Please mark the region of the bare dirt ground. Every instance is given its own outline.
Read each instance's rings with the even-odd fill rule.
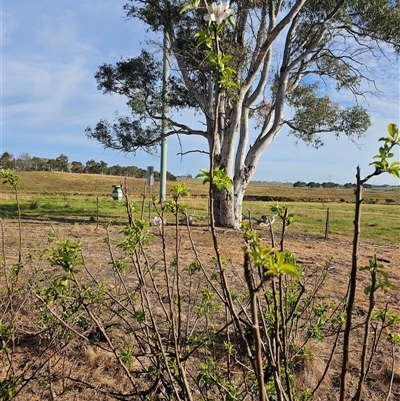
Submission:
[[[352,240],[341,237],[332,237],[326,240],[322,237],[307,235],[292,235],[289,229],[284,240],[284,248],[293,253],[299,265],[306,269],[311,270],[321,268],[328,264],[329,276],[332,287],[327,286],[328,291],[332,290],[339,295],[345,293],[352,260]],[[38,221],[34,222],[22,223],[22,233],[23,251],[45,249],[49,232],[54,231],[60,240],[69,239],[73,241],[81,242],[86,264],[101,276],[107,274],[110,257],[109,252],[104,243],[106,235],[105,229],[94,224],[76,224]],[[358,267],[367,266],[371,257],[376,253],[379,262],[384,265],[391,281],[396,287],[400,287],[400,245],[366,242],[360,237]],[[229,229],[217,229],[220,251],[239,274],[243,261],[243,249],[244,245],[243,232]],[[204,262],[208,262],[215,254],[209,228],[192,226],[190,230],[192,239],[198,253]],[[17,249],[18,235],[18,227],[15,221],[4,221],[6,253],[13,249],[14,256]],[[190,262],[193,258],[191,251],[192,247],[186,227],[182,226],[179,229],[179,250],[180,256],[185,262],[185,256],[190,253],[186,261]],[[171,259],[175,256],[176,248],[175,234],[176,230],[175,226],[166,226],[166,255]],[[158,227],[151,227],[155,236],[148,245],[150,255],[161,258],[162,243]],[[261,236],[263,245],[271,246],[271,236],[268,228],[262,227],[255,227],[255,231]],[[122,226],[110,226],[110,233],[114,246],[122,240]],[[397,289],[387,293],[387,301],[394,300],[400,313],[400,293]],[[362,291],[368,279],[367,274],[359,274],[359,287]],[[276,248],[278,247],[280,238],[278,231],[275,235]]]
[[[349,239],[337,237],[326,240],[321,237],[291,234],[289,229],[284,242],[284,247],[292,252],[300,266],[309,272],[325,268],[329,271],[324,291],[340,300],[346,292],[352,257],[352,243]],[[68,239],[81,242],[86,265],[97,278],[106,282],[110,274],[110,255],[104,241],[106,230],[93,224],[75,224],[55,222],[31,221],[22,223],[22,234],[23,254],[29,251],[40,253],[47,245],[49,232],[54,231],[60,240]],[[400,246],[391,244],[375,244],[361,240],[359,251],[359,267],[368,265],[370,257],[377,253],[379,263],[384,265],[391,281],[397,288],[379,296],[377,307],[389,304],[391,309],[400,313]],[[190,263],[193,259],[193,245],[204,263],[210,263],[215,254],[209,229],[205,227],[190,227],[193,244],[189,238],[187,227],[180,226],[179,232],[178,250],[183,263]],[[225,229],[218,229],[219,248],[222,255],[228,261],[227,270],[234,286],[235,277],[242,277],[243,249],[243,232]],[[3,242],[7,265],[16,260],[18,252],[18,226],[15,220],[3,220],[4,237]],[[357,309],[362,316],[366,313],[367,297],[362,293],[369,280],[368,274],[363,272],[359,274],[357,301]],[[152,226],[154,236],[147,248],[155,261],[161,260],[163,247],[159,229]],[[176,226],[166,226],[166,257],[172,260],[177,249],[175,238]],[[112,244],[116,246],[122,239],[122,226],[113,226],[109,228]],[[396,366],[393,388],[394,400],[400,398],[400,366]],[[271,246],[270,229],[255,227],[262,238],[263,245]],[[276,232],[276,242],[279,243],[279,236]]]

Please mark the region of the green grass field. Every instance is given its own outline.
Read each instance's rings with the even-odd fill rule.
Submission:
[[[126,221],[125,202],[115,202],[111,197],[112,185],[120,184],[122,177],[51,172],[17,172],[22,184],[18,187],[22,219],[56,219],[75,222],[88,222]],[[251,212],[252,216],[257,217],[270,212],[270,208],[276,201],[288,207],[290,212],[295,214],[295,224],[290,228],[290,232],[324,236],[327,211],[329,207],[329,234],[335,236],[344,236],[350,238],[352,234],[354,209],[352,189],[322,189],[294,188],[290,185],[254,182],[250,185],[246,193],[243,209],[244,214]],[[364,192],[364,203],[362,211],[362,239],[400,244],[400,190],[392,189],[373,189]],[[191,193],[190,197],[183,199],[182,203],[186,205],[188,213],[195,215],[195,224],[207,224],[207,189],[200,180],[190,179],[185,181]],[[127,178],[130,199],[134,208],[135,217],[140,217],[143,205],[143,196],[147,196],[144,202],[144,217],[149,216],[148,190],[144,179]],[[12,187],[2,183],[0,199],[0,216],[6,218],[15,218],[17,214],[15,198]],[[158,182],[152,188],[152,193],[157,195],[159,191]],[[172,188],[175,182],[167,182],[167,194]],[[151,208],[150,216],[154,216],[157,212]],[[167,216],[168,221],[172,220],[172,216]],[[274,230],[279,229],[277,222]]]

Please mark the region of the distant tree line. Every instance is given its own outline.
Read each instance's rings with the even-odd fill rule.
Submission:
[[[147,174],[147,169],[140,168],[135,166],[126,166],[114,165],[109,167],[107,163],[103,161],[98,162],[92,159],[87,161],[85,165],[79,161],[75,161],[69,162],[68,157],[63,154],[54,159],[49,158],[31,157],[28,153],[22,152],[16,159],[12,153],[5,151],[0,158],[0,168],[4,168],[21,171],[55,171],[76,173],[99,174],[121,176],[127,176],[135,178],[146,178]],[[178,178],[167,171],[166,176],[167,180],[174,181]],[[159,180],[159,172],[154,171],[154,179]]]
[[[340,188],[338,187],[347,188],[356,188],[356,184],[354,183],[347,183],[343,185],[337,183],[331,182],[322,182],[324,183],[313,182],[305,183],[307,182],[296,181],[293,185],[293,187],[298,188],[304,187],[311,188],[321,188],[319,187],[326,188]],[[372,188],[372,184],[363,184],[364,188]]]

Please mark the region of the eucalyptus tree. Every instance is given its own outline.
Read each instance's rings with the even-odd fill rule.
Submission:
[[[15,166],[17,170],[27,171],[32,170],[32,159],[30,155],[26,152],[21,152],[15,162]]]
[[[140,21],[145,28],[157,34],[168,33],[171,45],[171,75],[169,81],[169,107],[172,113],[168,120],[168,135],[197,135],[203,137],[209,148],[214,144],[213,165],[223,170],[233,181],[232,195],[223,190],[214,192],[215,218],[217,224],[236,228],[240,225],[244,193],[255,172],[261,156],[285,126],[297,138],[317,147],[323,145],[323,134],[344,135],[353,140],[361,137],[371,124],[366,110],[359,105],[358,98],[368,95],[362,88],[374,87],[373,72],[367,61],[372,58],[387,60],[390,53],[398,53],[400,48],[400,17],[398,0],[243,0],[231,2],[235,23],[218,33],[221,54],[229,56],[229,68],[233,70],[232,83],[221,88],[207,51],[207,43],[200,43],[196,35],[208,22],[204,17],[208,12],[204,6],[181,12],[185,2],[180,0],[131,0],[124,7],[127,17]],[[140,149],[150,152],[155,152],[161,139],[162,77],[161,54],[157,55],[150,41],[137,57],[122,59],[114,65],[107,64],[101,65],[95,75],[99,89],[106,93],[116,93],[126,96],[131,116],[117,116],[113,123],[102,118],[95,126],[86,128],[87,136],[100,142],[105,147],[133,153]],[[340,105],[328,96],[332,88],[352,94],[353,104]],[[180,111],[196,113],[195,121],[201,120],[202,124],[190,126],[182,122]],[[217,115],[218,131],[212,130]],[[181,152],[184,156],[196,149]],[[273,170],[265,176],[273,178]],[[219,102],[216,110],[217,91]]]
[[[103,161],[97,162],[93,159],[87,161],[84,170],[85,173],[96,174],[108,174],[108,165],[107,163]]]
[[[69,171],[69,167],[68,156],[61,154],[60,156],[55,159],[56,163],[56,167],[58,171],[64,172],[65,171]]]
[[[46,171],[50,168],[49,167],[47,163],[48,159],[39,157],[33,156],[31,160],[32,164],[32,169],[35,171]]]
[[[74,173],[83,173],[85,168],[85,167],[82,162],[78,161],[72,161],[71,164],[71,172]]]
[[[16,162],[14,157],[12,153],[5,151],[0,157],[0,168],[5,169],[13,169],[15,168],[15,164]]]

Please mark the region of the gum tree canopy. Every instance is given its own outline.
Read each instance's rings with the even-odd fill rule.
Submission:
[[[381,57],[384,63],[388,52],[399,52],[400,24],[399,1],[387,0],[248,0],[232,1],[230,5],[234,12],[234,25],[225,27],[219,34],[219,43],[224,53],[232,56],[228,64],[235,72],[233,79],[235,85],[226,86],[219,97],[218,114],[215,113],[215,93],[222,90],[206,53],[206,44],[197,45],[195,34],[205,28],[205,2],[198,8],[181,13],[184,0],[131,0],[124,7],[127,17],[138,20],[151,31],[162,34],[164,28],[169,35],[172,53],[168,100],[170,112],[167,135],[198,135],[204,137],[211,149],[214,117],[218,116],[218,132],[215,138],[214,166],[222,168],[233,181],[232,196],[223,190],[214,194],[216,225],[239,228],[242,215],[242,204],[245,191],[256,170],[260,157],[277,136],[284,125],[288,126],[292,135],[317,147],[322,145],[322,134],[345,135],[354,140],[362,136],[370,125],[368,114],[357,102],[357,97],[364,96],[363,87],[373,87],[373,73],[368,65],[368,59]],[[117,116],[114,122],[100,120],[95,127],[86,129],[87,136],[100,142],[104,147],[130,152],[141,150],[156,152],[161,138],[162,80],[162,51],[155,52],[150,43],[137,57],[119,60],[115,65],[103,64],[95,74],[99,89],[106,93],[118,93],[127,97],[131,116]],[[341,91],[348,91],[354,95],[354,105],[346,108],[332,101],[324,92],[332,88]],[[193,121],[203,120],[202,128],[188,126],[180,121],[180,111],[190,113],[197,114]]]

